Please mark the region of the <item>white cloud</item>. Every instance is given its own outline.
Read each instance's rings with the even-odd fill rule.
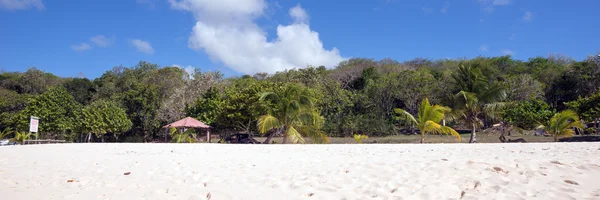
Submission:
[[[425,15],[428,15],[432,13],[433,11],[431,8],[427,7],[422,7],[422,11],[423,11]]]
[[[293,18],[296,23],[308,23],[309,19],[309,17],[308,15],[302,7],[299,4],[289,10],[289,15]]]
[[[91,45],[90,45],[86,43],[80,43],[82,44],[75,45],[71,45],[71,49],[75,51],[80,51],[78,52],[89,50],[92,48]]]
[[[153,54],[154,52],[154,50],[149,42],[147,41],[136,39],[132,40],[131,39],[131,44],[135,46],[136,47],[138,51],[148,54]]]
[[[504,55],[515,55],[515,52],[511,51],[513,50],[503,49],[505,50],[501,50],[501,53]]]
[[[497,6],[500,5],[507,5],[511,4],[511,0],[494,0],[492,4]]]
[[[31,8],[34,7],[38,10],[44,10],[45,8],[44,4],[43,4],[42,0],[0,0],[0,9],[11,10],[26,10]]]
[[[449,7],[450,6],[450,2],[448,1],[446,1],[444,5],[440,10],[440,12],[446,14]]]
[[[529,11],[527,11],[524,13],[524,17],[523,15],[522,20],[528,22],[533,20],[533,13]]]
[[[308,65],[333,67],[345,59],[340,54],[339,50],[335,48],[328,50],[324,48],[318,33],[310,29],[308,22],[309,17],[299,4],[288,11],[294,21],[291,25],[278,25],[276,31],[277,37],[271,41],[267,40],[266,31],[259,27],[255,21],[263,16],[263,12],[267,6],[264,0],[168,0],[172,8],[193,13],[197,21],[188,42],[189,47],[198,51],[204,51],[212,60],[220,62],[236,71],[249,74],[260,72],[272,73],[278,71],[295,68],[302,68]]]
[[[113,42],[114,38],[108,38],[102,35],[97,35],[99,36],[95,36],[91,38],[90,37],[90,41],[96,44],[97,46],[104,47],[110,46]]]
[[[513,2],[510,0],[478,0],[478,1],[481,6],[483,11],[489,13],[493,13],[495,9],[495,7],[500,6],[506,6],[511,4]]]
[[[185,67],[175,64],[173,64],[173,66],[179,68],[184,69],[184,70],[189,76],[189,77],[193,79],[195,72],[195,67],[189,65]]]
[[[479,50],[482,52],[487,52],[489,49],[487,45],[485,44],[484,44],[480,46]]]

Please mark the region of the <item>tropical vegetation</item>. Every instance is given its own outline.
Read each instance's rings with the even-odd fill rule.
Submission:
[[[402,109],[398,108],[393,110],[400,116],[397,118],[407,120],[419,130],[421,137],[420,143],[424,143],[425,139],[425,134],[442,134],[451,135],[456,137],[459,142],[461,137],[460,137],[459,133],[450,127],[443,125],[438,124],[444,119],[444,114],[451,111],[450,108],[439,105],[431,105],[427,97],[422,101],[418,110],[418,114],[416,118],[408,112]]]
[[[555,113],[569,109],[588,125],[586,132],[597,132],[593,122],[600,120],[600,58],[596,55],[580,60],[558,55],[552,55],[545,57],[536,57],[525,60],[517,60],[510,56],[431,60],[420,58],[401,62],[390,59],[351,58],[329,69],[323,66],[304,66],[271,74],[264,73],[225,76],[222,72],[197,70],[190,72],[176,66],[164,66],[142,61],[130,67],[117,66],[96,77],[60,77],[33,67],[24,72],[0,71],[0,131],[5,131],[6,137],[13,138],[29,130],[29,117],[40,117],[39,138],[66,140],[72,142],[157,142],[171,141],[175,136],[181,136],[178,142],[195,140],[193,135],[169,135],[162,127],[167,124],[189,116],[209,124],[214,135],[226,135],[235,132],[245,132],[258,136],[265,136],[268,144],[273,137],[284,137],[286,143],[325,143],[332,137],[346,137],[351,139],[356,134],[372,138],[422,132],[423,142],[427,133],[441,133],[429,128],[438,128],[427,121],[453,128],[457,132],[471,134],[470,142],[477,142],[476,133],[502,122],[524,129],[533,129],[540,123],[548,125]],[[439,116],[420,118],[419,113],[428,109]],[[414,120],[400,116],[412,113]],[[430,103],[423,108],[425,100]]]

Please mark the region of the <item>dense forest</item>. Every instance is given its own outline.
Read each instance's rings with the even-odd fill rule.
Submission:
[[[196,70],[192,75],[180,68],[172,66],[161,66],[143,61],[132,67],[115,67],[94,80],[83,78],[64,78],[33,68],[23,72],[1,72],[0,77],[0,128],[9,139],[28,130],[30,116],[40,117],[40,138],[59,139],[76,142],[94,141],[119,142],[141,142],[164,141],[166,131],[160,127],[187,116],[191,116],[212,126],[212,132],[223,135],[238,132],[272,136],[278,133],[288,136],[291,142],[303,142],[302,136],[350,137],[356,134],[372,136],[385,136],[416,132],[414,125],[393,111],[397,108],[417,116],[421,102],[426,98],[432,103],[449,107],[447,125],[457,130],[481,130],[501,122],[526,130],[545,124],[557,113],[564,110],[572,110],[585,122],[592,122],[600,117],[600,56],[591,56],[584,60],[578,61],[566,57],[553,55],[548,57],[535,57],[525,61],[515,60],[509,56],[435,60],[419,59],[401,62],[390,59],[379,60],[356,58],[344,61],[331,70],[322,66],[289,70],[272,74],[263,73],[226,78],[218,72]],[[598,132],[591,127],[584,130],[589,133]]]

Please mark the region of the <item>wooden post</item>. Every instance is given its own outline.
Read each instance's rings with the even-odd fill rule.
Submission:
[[[208,128],[206,134],[207,132],[207,140],[209,144],[211,140],[210,136],[210,132]]]

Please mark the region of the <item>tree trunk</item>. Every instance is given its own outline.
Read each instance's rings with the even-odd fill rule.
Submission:
[[[272,139],[275,134],[275,132],[272,132],[268,134],[267,139],[262,143],[264,144],[268,144],[270,143]],[[280,129],[277,129],[277,133],[279,130]]]
[[[266,139],[263,143],[264,144],[269,144],[274,134],[273,133],[269,133]]]
[[[424,142],[424,134],[425,133],[421,132],[421,138],[420,143],[423,144]]]
[[[287,144],[288,139],[288,135],[286,130],[287,130],[285,126],[283,127],[281,131],[282,131],[283,137],[282,144]]]
[[[554,142],[558,142],[558,136],[557,133],[554,137]]]
[[[470,138],[469,143],[476,143],[476,128],[475,123],[472,123],[472,133]]]

